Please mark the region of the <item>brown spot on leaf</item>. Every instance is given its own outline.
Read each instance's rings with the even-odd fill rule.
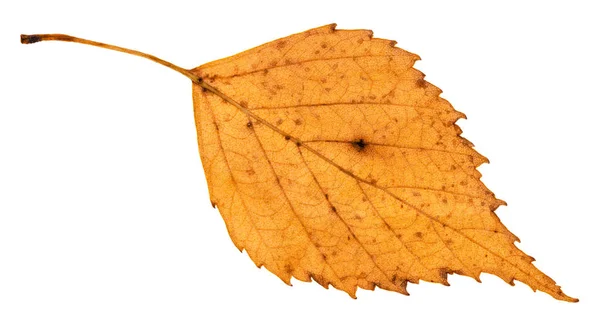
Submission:
[[[352,142],[352,145],[356,151],[361,152],[367,147],[367,143],[364,141],[365,140],[361,138]]]

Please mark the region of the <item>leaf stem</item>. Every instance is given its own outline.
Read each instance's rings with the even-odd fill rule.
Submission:
[[[160,64],[178,72],[184,75],[193,82],[198,84],[204,88],[204,83],[200,77],[194,74],[190,71],[155,56],[138,51],[117,46],[71,36],[63,34],[41,34],[25,35],[21,34],[21,44],[30,44],[42,41],[59,41],[72,42],[90,45],[129,54],[145,58]]]

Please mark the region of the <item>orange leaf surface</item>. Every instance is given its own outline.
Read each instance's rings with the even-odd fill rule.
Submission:
[[[454,123],[465,116],[440,97],[440,90],[424,80],[424,75],[412,67],[419,56],[395,47],[394,41],[373,38],[369,30],[336,30],[333,24],[283,38],[227,58],[186,70],[147,54],[63,35],[24,35],[21,42],[30,43],[42,40],[74,41],[121,51],[151,59],[178,71],[193,80],[193,96],[199,148],[213,206],[218,207],[233,242],[239,250],[245,250],[257,266],[263,266],[289,285],[292,277],[305,282],[313,279],[326,288],[331,285],[355,297],[357,288],[372,289],[376,287],[407,294],[407,283],[417,283],[421,280],[448,285],[447,274],[458,273],[478,280],[481,272],[491,273],[511,284],[518,280],[557,299],[574,302],[578,300],[564,294],[552,279],[532,265],[533,258],[520,251],[513,243],[519,240],[500,221],[493,210],[504,203],[485,187],[476,168],[488,160],[473,149],[471,143],[460,136],[462,130]]]

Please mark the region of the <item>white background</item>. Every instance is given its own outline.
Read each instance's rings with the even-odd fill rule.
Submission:
[[[599,90],[598,10],[592,1],[498,1],[496,5],[469,2],[389,1],[303,1],[267,3],[255,0],[236,3],[222,1],[166,2],[161,4],[103,1],[98,3],[54,1],[21,1],[19,5],[0,4],[0,323],[220,323],[234,320],[252,323],[393,323],[420,322],[507,323],[540,322],[599,323],[600,288],[598,282],[599,169]],[[290,288],[266,270],[258,268],[232,245],[217,210],[211,208],[197,149],[189,79],[144,59],[77,44],[57,42],[20,45],[20,33],[64,33],[141,50],[190,68],[284,36],[336,21],[339,29],[372,29],[377,37],[398,40],[398,46],[422,56],[417,66],[454,106],[470,118],[459,122],[466,136],[492,163],[480,167],[485,184],[509,204],[497,210],[502,221],[523,240],[518,246],[538,260],[535,264],[562,285],[565,292],[582,300],[577,304],[559,302],[518,282],[513,288],[498,278],[484,273],[481,284],[457,275],[449,277],[451,287],[427,283],[409,285],[410,297],[384,291],[359,291],[357,301],[338,291],[295,280]]]

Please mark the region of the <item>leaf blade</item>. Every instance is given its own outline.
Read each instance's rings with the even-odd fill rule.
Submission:
[[[406,294],[406,283],[424,280],[446,284],[447,273],[459,273],[478,279],[481,272],[493,273],[511,284],[515,278],[560,300],[577,301],[563,294],[554,281],[532,265],[533,259],[514,246],[515,236],[504,227],[493,211],[503,203],[483,185],[476,167],[488,160],[473,149],[471,143],[461,137],[455,120],[465,117],[439,96],[442,91],[423,80],[424,75],[411,67],[419,56],[393,47],[395,42],[373,38],[370,31],[340,31],[329,25],[274,41],[231,57],[206,64],[191,70],[217,91],[204,91],[202,85],[194,85],[194,106],[198,127],[208,127],[202,121],[209,112],[218,140],[209,137],[208,142],[219,142],[221,161],[228,169],[207,167],[213,161],[200,150],[207,177],[220,177],[214,173],[229,172],[231,185],[224,190],[210,182],[211,200],[218,206],[237,247],[246,250],[258,266],[263,265],[288,284],[291,276],[305,281],[311,277],[326,287],[329,283],[354,297],[357,287],[372,289],[376,286]],[[232,193],[240,195],[234,202]]]

